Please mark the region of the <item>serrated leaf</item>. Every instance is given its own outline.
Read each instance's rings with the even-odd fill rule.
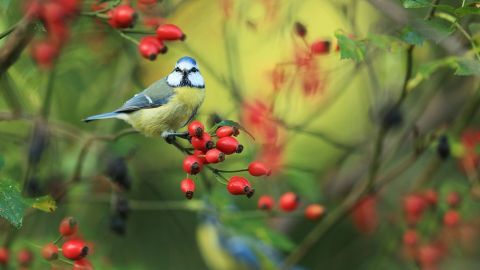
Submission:
[[[404,0],[403,2],[403,6],[406,8],[421,8],[428,7],[431,5],[430,1],[426,0]]]
[[[358,62],[362,61],[364,59],[366,51],[366,47],[364,42],[351,39],[339,31],[338,30],[336,34],[335,32],[335,37],[337,38],[338,42],[338,47],[339,45],[341,59],[352,59]]]
[[[428,21],[421,20],[415,21],[411,24],[416,25],[415,31],[421,35],[426,39],[428,39],[438,43],[442,41],[447,37],[453,33],[454,33],[455,29],[451,22],[449,22],[444,19],[433,18]]]
[[[21,196],[21,192],[17,184],[11,180],[7,179],[2,179],[0,182],[0,216],[7,220],[17,228],[21,227],[24,213],[25,209],[28,207]]]
[[[31,207],[32,207],[45,212],[51,212],[55,211],[57,207],[56,204],[55,200],[49,195],[45,196],[43,196],[38,198],[32,199],[30,199],[26,202],[30,202]]]
[[[237,128],[242,131],[243,131],[248,135],[254,140],[256,140],[255,139],[251,133],[249,132],[242,126],[238,123],[234,121],[230,120],[223,120],[213,126],[210,130],[212,132],[216,131],[219,127],[224,126],[236,127]]]
[[[454,74],[457,75],[463,76],[476,75],[480,74],[480,63],[478,60],[472,59],[468,59],[462,58],[464,59],[457,59],[456,62],[456,69]]]
[[[411,28],[409,27],[407,27],[403,29],[401,35],[401,39],[407,43],[413,45],[421,46],[422,45],[424,41],[424,37],[422,35]]]

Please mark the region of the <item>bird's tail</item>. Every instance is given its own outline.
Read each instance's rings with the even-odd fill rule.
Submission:
[[[85,122],[89,122],[102,119],[117,118],[119,115],[119,113],[115,112],[107,112],[109,113],[105,113],[91,116],[84,119],[82,120]]]

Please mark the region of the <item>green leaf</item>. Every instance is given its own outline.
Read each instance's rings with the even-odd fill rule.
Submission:
[[[422,45],[424,41],[424,37],[417,32],[412,29],[413,28],[407,27],[402,30],[401,37],[402,40],[411,45],[415,45],[420,46]]]
[[[4,218],[14,225],[17,228],[21,227],[24,213],[25,210],[28,206],[24,201],[21,195],[21,191],[16,183],[10,180],[6,179],[2,179],[0,182],[0,216]]]
[[[421,8],[428,7],[431,5],[430,1],[426,0],[404,0],[403,2],[403,6],[406,8]]]
[[[357,62],[359,62],[363,60],[365,56],[366,50],[365,42],[351,39],[344,35],[341,31],[336,31],[335,35],[338,41],[338,44],[340,49],[340,53],[341,59],[352,59],[356,61]]]
[[[26,202],[30,202],[31,207],[32,207],[45,212],[51,212],[55,211],[57,207],[56,204],[55,200],[49,195],[45,196],[43,196],[38,198],[26,200],[28,201]]]
[[[210,130],[210,132],[212,132],[216,131],[219,127],[224,126],[229,126],[238,128],[238,129],[243,131],[247,134],[254,140],[256,140],[255,139],[251,133],[249,132],[242,126],[238,123],[234,121],[230,120],[223,120],[213,126]]]
[[[459,16],[471,15],[472,14],[476,15],[480,14],[480,9],[476,7],[463,7],[455,10],[454,13]]]
[[[458,58],[460,59],[456,59],[456,69],[454,74],[456,75],[465,76],[472,75],[476,75],[480,74],[480,63],[478,60],[472,59]]]
[[[45,212],[51,212],[55,211],[56,207],[56,203],[51,196],[45,196],[37,198],[23,198],[17,183],[9,179],[5,179],[0,180],[0,217],[4,218],[18,228],[21,227],[25,210],[30,207],[38,209]]]

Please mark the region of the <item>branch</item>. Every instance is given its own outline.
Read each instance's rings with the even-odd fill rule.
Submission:
[[[4,45],[0,50],[0,77],[4,74],[9,67],[15,63],[18,58],[33,36],[33,22],[26,18],[23,18],[14,29],[13,29]]]

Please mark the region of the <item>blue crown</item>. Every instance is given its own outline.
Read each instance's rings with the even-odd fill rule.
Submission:
[[[187,56],[185,56],[181,58],[176,62],[179,63],[184,62],[188,62],[192,64],[193,65],[197,65],[196,61],[192,58]]]

